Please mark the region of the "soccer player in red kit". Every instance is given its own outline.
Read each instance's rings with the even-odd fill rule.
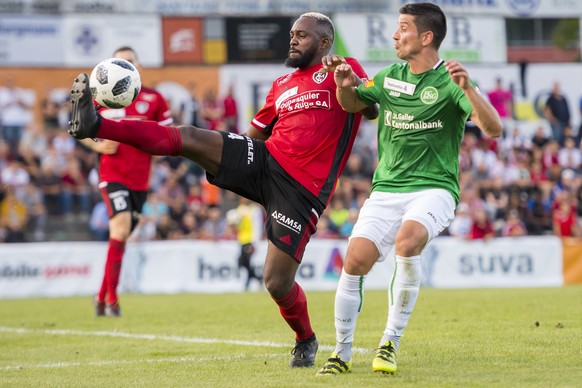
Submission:
[[[91,149],[101,154],[99,162],[99,187],[109,215],[109,237],[106,263],[101,287],[95,298],[95,312],[97,316],[121,316],[117,293],[117,289],[126,242],[137,223],[147,196],[152,155],[129,145],[109,140],[96,141],[87,138],[81,142]],[[171,113],[165,98],[158,92],[143,86],[135,101],[124,109],[100,109],[98,114],[112,120],[152,120],[162,125],[171,125],[173,121]],[[114,57],[125,59],[139,68],[137,56],[131,47],[121,47],[114,52]]]
[[[69,133],[76,138],[106,138],[129,144],[156,155],[179,155],[190,159],[204,167],[210,182],[261,204],[267,210],[266,232],[269,240],[264,269],[264,284],[279,308],[281,315],[295,333],[295,343],[289,367],[312,367],[319,344],[310,323],[305,293],[294,279],[307,243],[315,231],[317,222],[328,203],[350,152],[363,114],[370,119],[378,116],[377,106],[373,105],[357,113],[348,113],[341,109],[335,95],[336,86],[332,75],[319,72],[333,44],[334,28],[330,19],[321,13],[305,13],[296,20],[290,32],[290,48],[285,64],[297,70],[274,81],[263,108],[257,113],[246,136],[220,131],[210,131],[191,126],[165,127],[154,122],[110,121],[97,114],[93,108],[86,74],[79,74],[72,87],[73,114]],[[356,60],[348,59],[358,77],[354,82],[361,83],[366,74]]]

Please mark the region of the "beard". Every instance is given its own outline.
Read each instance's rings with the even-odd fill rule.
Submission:
[[[313,45],[299,56],[294,58],[288,57],[285,61],[285,65],[292,68],[303,69],[309,66],[314,58],[317,50],[317,46]]]

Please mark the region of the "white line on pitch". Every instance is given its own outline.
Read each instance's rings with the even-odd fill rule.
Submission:
[[[222,361],[231,361],[235,359],[255,358],[282,357],[279,355],[268,354],[260,355],[250,355],[241,354],[228,357],[177,357],[171,358],[149,359],[123,360],[94,361],[84,362],[59,362],[40,364],[21,365],[0,367],[0,371],[40,368],[44,369],[57,368],[77,367],[82,366],[114,366],[132,364],[155,363],[178,363],[185,362],[194,363]]]
[[[133,339],[158,340],[188,343],[224,344],[244,346],[261,347],[286,348],[290,348],[290,344],[282,344],[270,342],[234,340],[227,340],[212,338],[189,337],[171,336],[151,334],[136,334],[113,331],[91,331],[69,330],[39,330],[19,328],[4,327],[0,327],[0,332],[10,332],[20,334],[36,334],[57,335],[72,336],[70,335],[87,336],[117,337]],[[353,353],[366,354],[370,353],[370,349],[355,347],[351,349]],[[319,350],[332,351],[336,348],[328,345],[320,345]]]

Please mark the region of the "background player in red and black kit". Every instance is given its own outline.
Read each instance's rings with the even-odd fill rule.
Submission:
[[[101,154],[99,162],[99,187],[109,215],[109,236],[107,256],[101,288],[95,298],[95,310],[97,316],[121,316],[117,293],[117,289],[126,242],[137,223],[147,196],[152,155],[129,145],[108,140],[95,141],[88,139],[82,141],[84,145]],[[98,112],[104,117],[114,120],[152,120],[162,125],[171,125],[173,121],[171,113],[165,98],[158,92],[143,86],[135,101],[124,109],[102,109]],[[114,57],[125,59],[139,68],[137,56],[131,47],[121,47],[115,51]]]
[[[190,159],[204,167],[211,182],[263,205],[267,212],[266,232],[269,242],[264,269],[264,280],[267,290],[279,307],[281,315],[296,334],[296,341],[290,367],[313,367],[318,344],[309,319],[306,297],[302,289],[294,280],[308,240],[315,231],[318,219],[327,205],[350,152],[361,118],[361,113],[351,114],[344,111],[336,101],[334,77],[319,71],[333,44],[334,32],[333,24],[327,16],[317,13],[302,14],[290,30],[290,48],[286,65],[297,70],[276,80],[268,94],[265,105],[256,115],[246,136],[220,131],[210,131],[191,126],[163,127],[154,122],[110,121],[96,114],[91,99],[86,74],[79,75],[72,87],[73,116],[69,133],[78,138],[101,137],[123,142],[157,155],[179,155]],[[361,79],[367,75],[356,60],[347,60]],[[377,106],[373,105],[361,112],[369,118],[377,118]]]

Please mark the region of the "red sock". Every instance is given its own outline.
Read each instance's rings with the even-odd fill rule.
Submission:
[[[109,246],[105,270],[107,279],[107,298],[106,302],[110,304],[118,302],[117,292],[116,292],[119,281],[119,277],[121,270],[121,266],[125,248],[125,242],[113,239],[109,239]]]
[[[159,125],[156,121],[142,121],[124,120],[118,121],[102,118],[101,124],[98,131],[98,137],[116,141],[130,145],[153,155],[161,155],[178,156],[181,151],[181,136],[178,128]]]
[[[107,270],[105,270],[104,273],[101,287],[97,295],[97,301],[100,302],[104,302],[107,289]]]
[[[304,340],[310,338],[314,333],[310,324],[307,306],[307,300],[304,292],[297,282],[287,296],[275,301],[279,306],[280,312],[283,317],[291,328],[296,334],[296,340]]]

